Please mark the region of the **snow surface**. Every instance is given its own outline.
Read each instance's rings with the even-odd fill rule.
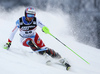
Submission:
[[[48,34],[44,34],[39,27],[37,27],[37,31],[41,38],[43,40],[47,47],[49,47],[60,53],[62,56],[63,57],[67,59],[71,65],[71,69],[68,71],[66,71],[65,67],[57,65],[52,64],[51,66],[46,65],[45,63],[47,59],[43,56],[38,55],[35,53],[28,53],[32,51],[31,49],[26,47],[22,46],[20,42],[19,31],[16,34],[13,40],[10,50],[8,51],[4,49],[3,50],[3,45],[6,43],[9,36],[12,30],[15,25],[15,22],[19,17],[24,15],[24,7],[21,7],[23,8],[13,10],[12,12],[6,12],[4,11],[0,12],[0,36],[1,34],[0,39],[0,74],[100,74],[100,50],[83,44],[79,43],[75,41],[74,36],[73,38],[70,34],[71,27],[67,24],[71,23],[69,21],[70,16],[66,14],[66,15],[58,10],[59,12],[60,13],[50,12],[46,12],[38,10],[37,9],[37,14],[36,16],[49,28],[51,33],[64,43],[74,51],[77,53],[91,64],[88,64],[81,59],[64,46],[55,39],[49,35]]]

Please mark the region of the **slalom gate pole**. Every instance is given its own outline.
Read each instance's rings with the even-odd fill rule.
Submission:
[[[55,38],[57,40],[66,47],[79,57],[88,64],[91,64],[88,62],[80,56],[70,48],[67,46],[62,42],[54,36],[49,32],[48,34]]]

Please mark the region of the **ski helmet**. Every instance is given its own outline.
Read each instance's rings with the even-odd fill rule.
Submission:
[[[35,17],[36,13],[35,9],[31,7],[27,7],[25,10],[25,17]]]

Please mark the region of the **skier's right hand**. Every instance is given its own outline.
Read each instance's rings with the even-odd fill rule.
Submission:
[[[9,49],[11,45],[11,42],[9,42],[4,45],[4,49]]]

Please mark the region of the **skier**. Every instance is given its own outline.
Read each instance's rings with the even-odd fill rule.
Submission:
[[[70,66],[66,61],[65,59],[61,59],[61,57],[62,58],[60,54],[54,51],[54,50],[47,47],[45,45],[42,40],[41,40],[39,36],[36,32],[37,31],[35,31],[37,26],[39,26],[45,34],[46,33],[50,30],[46,27],[46,26],[41,23],[36,17],[36,12],[34,8],[32,7],[27,7],[25,10],[25,16],[20,17],[16,22],[15,28],[13,29],[11,34],[9,38],[8,39],[8,44],[7,42],[4,46],[4,49],[9,49],[10,47],[15,34],[19,28],[20,34],[19,32],[20,38],[20,40],[23,46],[29,47],[34,51],[38,51],[39,54],[44,55],[45,53],[49,55],[53,58],[55,58],[60,59],[60,64],[61,63],[65,65],[67,69],[67,71],[70,67]]]

